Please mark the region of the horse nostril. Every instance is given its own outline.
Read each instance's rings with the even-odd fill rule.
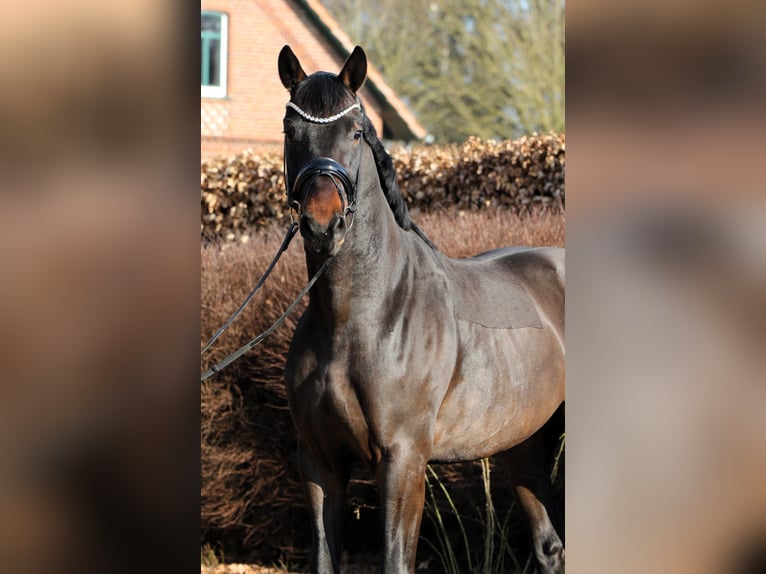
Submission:
[[[326,232],[312,217],[304,215],[301,219],[299,228],[302,236],[305,238],[315,238],[326,234]]]
[[[304,240],[308,240],[310,244],[314,246],[316,251],[324,249],[333,242],[337,234],[337,223],[335,219],[331,220],[326,226],[319,222],[309,214],[304,214],[301,218],[299,228]]]

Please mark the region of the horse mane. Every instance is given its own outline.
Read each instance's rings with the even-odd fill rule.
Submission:
[[[298,84],[291,92],[291,99],[309,114],[320,116],[329,116],[357,101],[354,95],[339,79],[337,75],[326,72],[316,72]],[[436,249],[432,242],[410,217],[407,205],[398,187],[397,176],[392,157],[388,154],[379,138],[362,105],[363,117],[363,135],[372,150],[375,165],[384,195],[397,223],[402,229],[415,231],[431,248]]]
[[[415,231],[432,249],[437,249],[423,231],[411,219],[406,202],[399,189],[395,169],[392,158],[385,149],[377,135],[376,131],[365,112],[364,117],[363,136],[371,148],[376,168],[384,195],[392,211],[396,221],[402,229]]]
[[[411,229],[412,224],[407,205],[399,189],[392,157],[388,154],[378,136],[372,123],[365,113],[364,117],[363,134],[372,151],[376,168],[384,194],[389,205],[399,226],[406,230]]]

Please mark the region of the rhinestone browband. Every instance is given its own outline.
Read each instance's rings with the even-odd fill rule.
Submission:
[[[360,103],[357,102],[339,113],[326,118],[320,118],[307,113],[294,103],[291,101],[286,104],[286,107],[292,108],[294,110],[303,118],[310,122],[324,124],[333,122],[337,120],[355,109],[361,109]]]

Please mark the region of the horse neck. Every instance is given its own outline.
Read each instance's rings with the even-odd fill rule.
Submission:
[[[368,171],[368,176],[362,179],[358,193],[357,208],[346,240],[321,278],[310,292],[310,306],[322,316],[323,323],[329,326],[337,326],[350,318],[354,300],[364,300],[368,310],[384,303],[385,285],[389,285],[404,266],[402,229],[397,224],[382,192],[379,181],[374,172],[370,176]],[[323,262],[307,256],[308,275],[313,275]]]

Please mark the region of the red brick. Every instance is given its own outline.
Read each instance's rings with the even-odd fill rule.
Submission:
[[[290,45],[308,74],[320,70],[338,72],[343,65],[343,57],[332,46],[325,35],[314,25],[299,3],[287,0],[201,0],[201,10],[224,12],[229,16],[227,94],[225,99],[201,98],[202,115],[212,110],[216,122],[201,121],[201,150],[203,158],[212,155],[230,155],[248,148],[279,145],[282,140],[282,120],[288,96],[278,77],[277,60],[279,52],[285,44]],[[360,93],[369,116],[379,133],[382,133],[381,105],[364,87]]]

